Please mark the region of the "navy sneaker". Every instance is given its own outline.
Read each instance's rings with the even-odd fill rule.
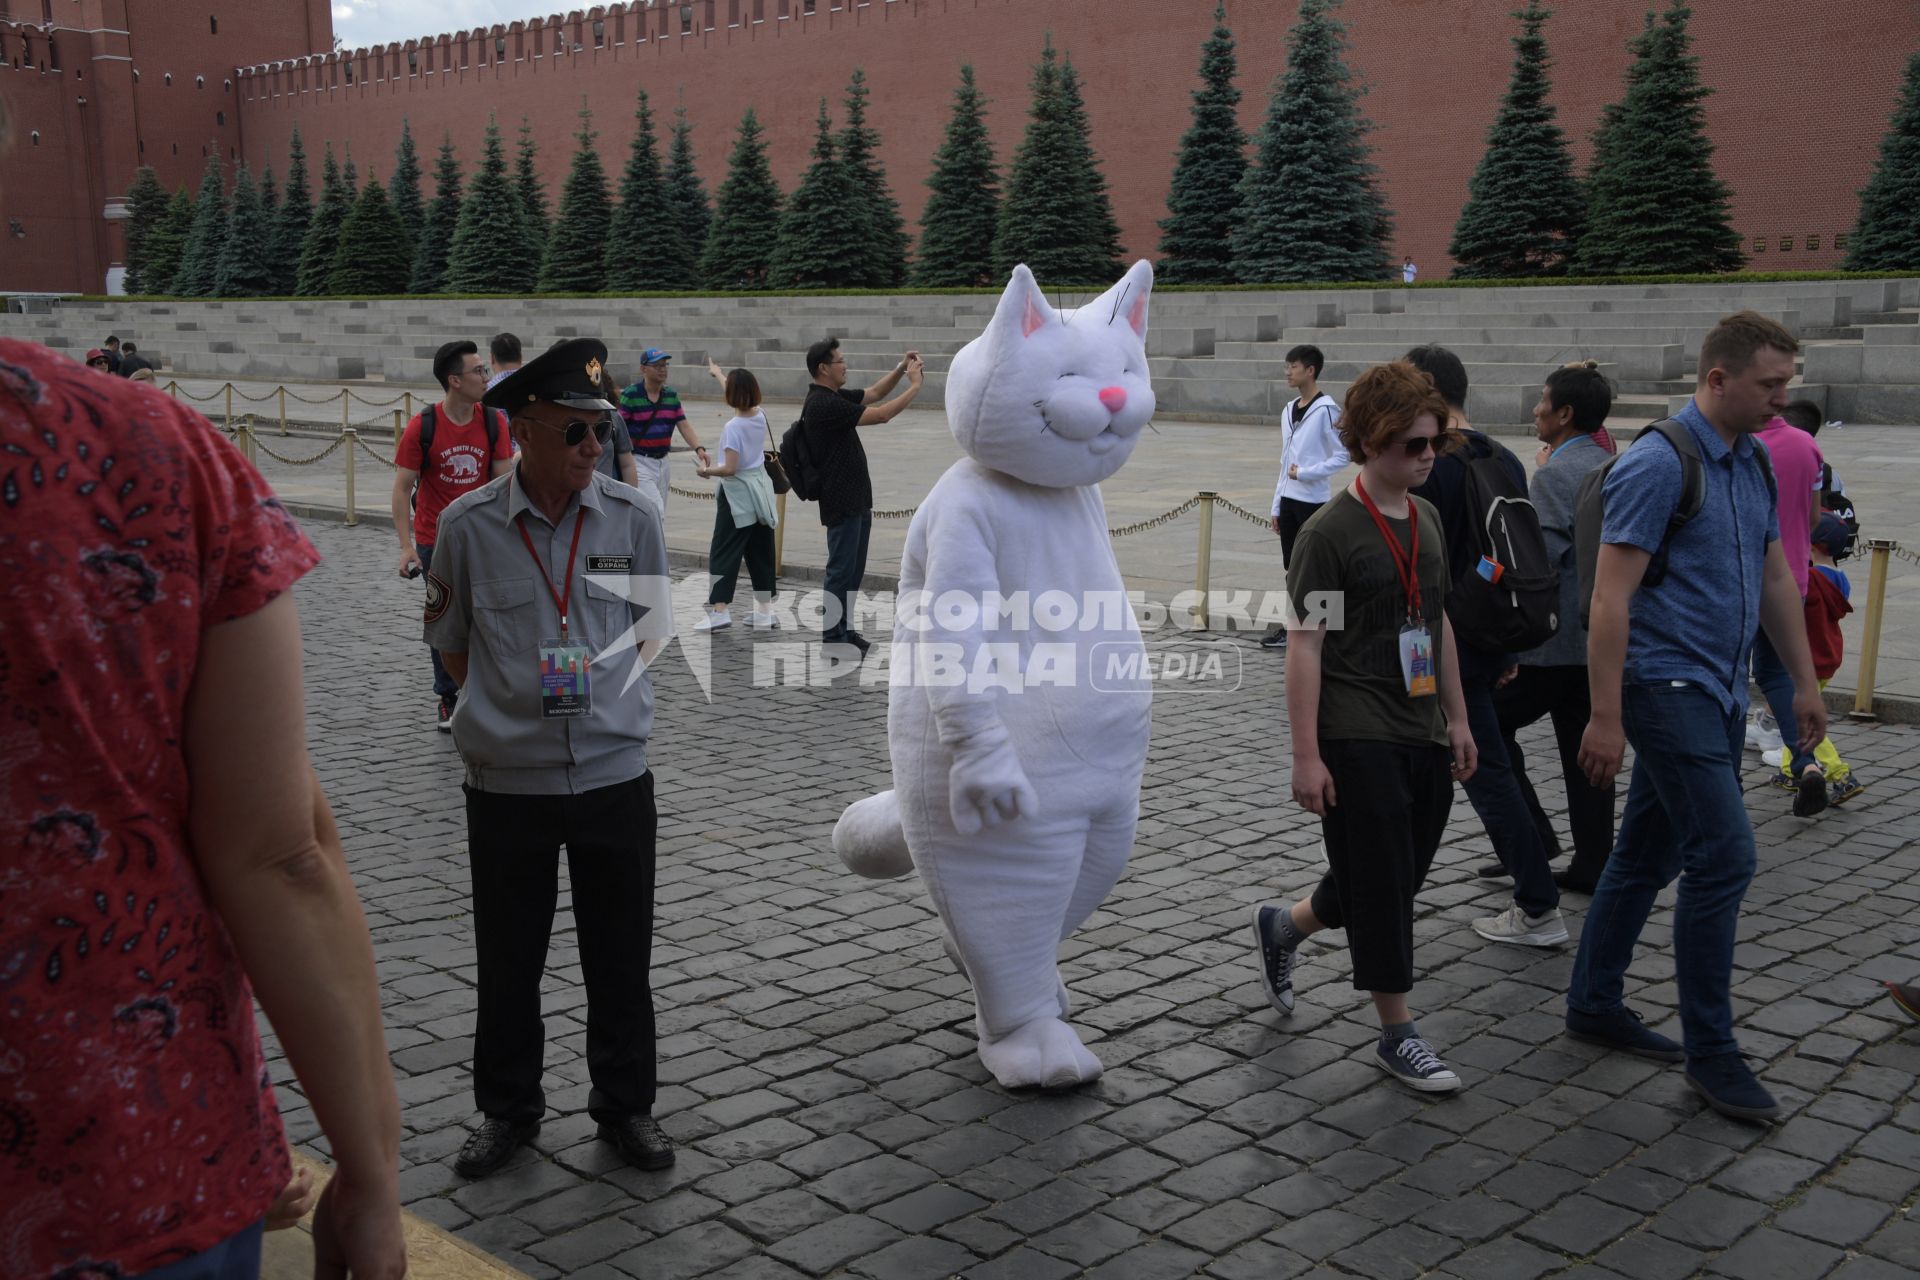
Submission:
[[[1568,1037],[1657,1061],[1682,1062],[1686,1056],[1681,1044],[1644,1026],[1639,1014],[1625,1006],[1605,1014],[1589,1014],[1567,1009],[1565,1024]]]
[[[1413,1089],[1422,1092],[1453,1092],[1461,1087],[1462,1081],[1434,1052],[1430,1044],[1419,1036],[1394,1041],[1382,1040],[1377,1043],[1374,1055],[1375,1062],[1393,1078]]]
[[[1266,903],[1254,905],[1252,916],[1252,926],[1259,972],[1270,1003],[1281,1015],[1290,1015],[1295,1005],[1292,975],[1297,959],[1297,949],[1287,947],[1281,939],[1280,916],[1287,907]]]
[[[1780,1115],[1779,1104],[1747,1067],[1741,1055],[1737,1052],[1708,1058],[1690,1060],[1685,1069],[1687,1082],[1713,1110],[1732,1118],[1763,1123],[1770,1122]]]
[[[1287,647],[1288,633],[1284,627],[1278,627],[1266,634],[1259,642],[1262,648],[1273,650],[1282,650]]]

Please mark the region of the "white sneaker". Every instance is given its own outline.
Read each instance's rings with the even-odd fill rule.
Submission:
[[[1781,767],[1784,756],[1784,747],[1777,747],[1762,752],[1763,762],[1768,766],[1774,768]]]
[[[1472,927],[1478,935],[1490,941],[1538,947],[1555,946],[1567,942],[1569,935],[1563,919],[1557,908],[1537,917],[1529,916],[1516,904],[1496,916],[1474,920]]]
[[[1746,724],[1745,743],[1747,749],[1763,752],[1782,748],[1783,740],[1774,717],[1768,712],[1756,710]]]
[[[709,611],[695,624],[694,631],[705,632],[731,627],[731,620],[730,613]]]
[[[750,627],[760,628],[777,629],[779,625],[778,615],[771,611],[763,612],[755,611],[750,613],[748,623]]]

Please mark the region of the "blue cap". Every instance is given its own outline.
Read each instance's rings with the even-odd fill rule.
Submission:
[[[672,358],[670,354],[659,348],[648,348],[643,352],[640,362],[644,365],[648,365],[670,361]]]
[[[1831,512],[1823,512],[1810,538],[1811,544],[1827,549],[1829,554],[1837,557],[1839,553],[1845,550],[1852,535],[1844,521]]]

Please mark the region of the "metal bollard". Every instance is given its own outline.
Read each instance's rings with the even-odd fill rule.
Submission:
[[[404,399],[404,406],[403,410],[406,420],[411,420],[414,414],[413,405],[413,398],[410,391],[403,393]]]
[[[1891,551],[1897,544],[1889,539],[1869,539],[1867,543],[1871,555],[1869,585],[1857,689],[1854,706],[1849,718],[1857,720],[1877,720],[1873,711],[1874,689],[1877,673],[1877,660],[1884,614],[1884,601]]]
[[[392,433],[396,451],[404,430],[404,422],[401,411],[396,408],[393,412],[393,426]]]
[[[1216,495],[1215,491],[1201,491],[1198,495],[1201,500],[1196,575],[1196,590],[1200,595],[1194,616],[1198,629],[1209,629],[1210,622],[1208,600],[1210,585],[1210,566],[1214,511]]]
[[[229,381],[225,386],[225,421],[227,429],[232,430],[234,426],[233,411],[233,384]]]
[[[243,422],[237,429],[240,447],[244,457],[251,463],[255,462],[256,456],[252,430],[249,424]]]
[[[345,427],[343,431],[345,458],[346,512],[345,522],[348,527],[357,526],[356,479],[356,465],[357,431],[351,427]]]
[[[776,494],[775,562],[774,567],[777,578],[783,566],[784,538],[786,530],[788,493]]]
[[[343,431],[350,428],[350,410],[349,391],[343,388],[340,394],[342,409],[342,427]]]
[[[167,394],[173,396],[177,401],[180,396],[180,387],[177,381],[170,380],[167,386]]]
[[[282,437],[289,435],[286,408],[286,389],[283,383],[278,388],[279,432]]]

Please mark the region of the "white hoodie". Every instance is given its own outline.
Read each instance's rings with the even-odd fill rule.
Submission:
[[[1282,498],[1319,504],[1330,500],[1330,477],[1349,465],[1349,455],[1340,441],[1337,429],[1342,413],[1340,406],[1326,393],[1320,392],[1297,424],[1298,400],[1289,398],[1282,415],[1283,444],[1278,480],[1270,514],[1278,517]],[[1289,468],[1298,465],[1299,478],[1289,478]]]

